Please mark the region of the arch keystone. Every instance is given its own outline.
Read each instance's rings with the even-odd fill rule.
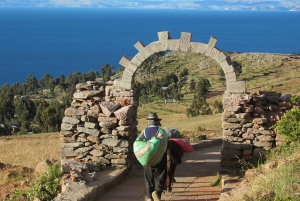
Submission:
[[[170,36],[170,35],[169,31],[166,31],[162,32],[158,32],[158,37],[160,42],[164,42],[170,39],[171,39]]]

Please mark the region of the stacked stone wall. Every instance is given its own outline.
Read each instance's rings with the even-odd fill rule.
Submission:
[[[76,85],[76,91],[73,95],[73,100],[71,106],[65,110],[65,116],[62,121],[60,135],[61,147],[61,162],[64,172],[69,172],[79,166],[84,169],[88,169],[88,172],[97,171],[109,168],[120,168],[129,167],[134,158],[132,146],[137,134],[137,112],[138,102],[135,88],[132,90],[125,90],[114,86],[112,82],[104,82],[90,81],[86,83],[81,83]]]
[[[222,115],[223,139],[223,144],[221,152],[221,158],[220,165],[226,167],[238,167],[241,165],[241,161],[246,161],[255,157],[260,157],[265,150],[269,150],[284,143],[284,139],[280,135],[275,132],[272,126],[278,121],[286,110],[293,109],[289,95],[280,96],[282,94],[272,91],[260,91],[259,93],[251,94],[246,93],[240,94],[232,94],[224,93],[223,102],[224,111]]]

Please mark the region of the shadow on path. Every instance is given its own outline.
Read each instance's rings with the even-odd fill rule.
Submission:
[[[172,192],[167,195],[163,193],[162,200],[167,201],[167,200],[186,201],[192,200],[203,201],[216,201],[219,199],[222,188],[219,186],[210,186],[217,179],[216,175],[220,170],[219,162],[221,157],[221,144],[217,145],[212,145],[207,147],[201,148],[201,146],[192,153],[185,153],[182,164],[177,167],[175,174],[176,183],[174,183]],[[145,197],[145,187],[142,168],[136,168],[131,176],[103,195],[96,201],[143,201]]]

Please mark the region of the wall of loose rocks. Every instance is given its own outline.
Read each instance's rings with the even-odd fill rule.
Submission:
[[[61,161],[62,167],[65,172],[69,172],[77,166],[82,167],[89,172],[113,167],[120,168],[130,166],[130,162],[134,161],[134,156],[132,150],[132,146],[137,134],[137,109],[138,103],[136,90],[126,90],[113,86],[113,82],[102,82],[90,81],[86,83],[77,84],[76,91],[73,96],[73,101],[70,107],[65,110],[65,117],[63,118],[61,126],[60,139],[62,145],[61,152]]]
[[[247,93],[241,94],[235,94],[225,93],[223,99],[224,112],[222,116],[223,120],[222,126],[223,128],[223,146],[221,152],[221,166],[228,167],[238,167],[242,164],[238,160],[244,160],[246,161],[255,157],[259,157],[265,150],[269,150],[284,143],[284,139],[278,134],[277,135],[272,127],[281,117],[286,110],[292,109],[291,99],[289,95],[280,96],[282,94],[272,91],[259,91],[259,94],[251,94]]]

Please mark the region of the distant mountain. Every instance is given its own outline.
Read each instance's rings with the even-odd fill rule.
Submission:
[[[121,0],[117,1],[111,0],[0,0],[0,7],[9,6],[17,6],[40,7],[88,7],[111,8],[133,8],[156,9],[188,9],[211,10],[236,10],[279,11],[300,11],[300,5],[299,0],[290,1],[282,0],[272,0],[268,1],[262,0],[201,0],[197,1],[187,0],[181,0],[176,1],[172,0],[153,0],[137,1]]]

